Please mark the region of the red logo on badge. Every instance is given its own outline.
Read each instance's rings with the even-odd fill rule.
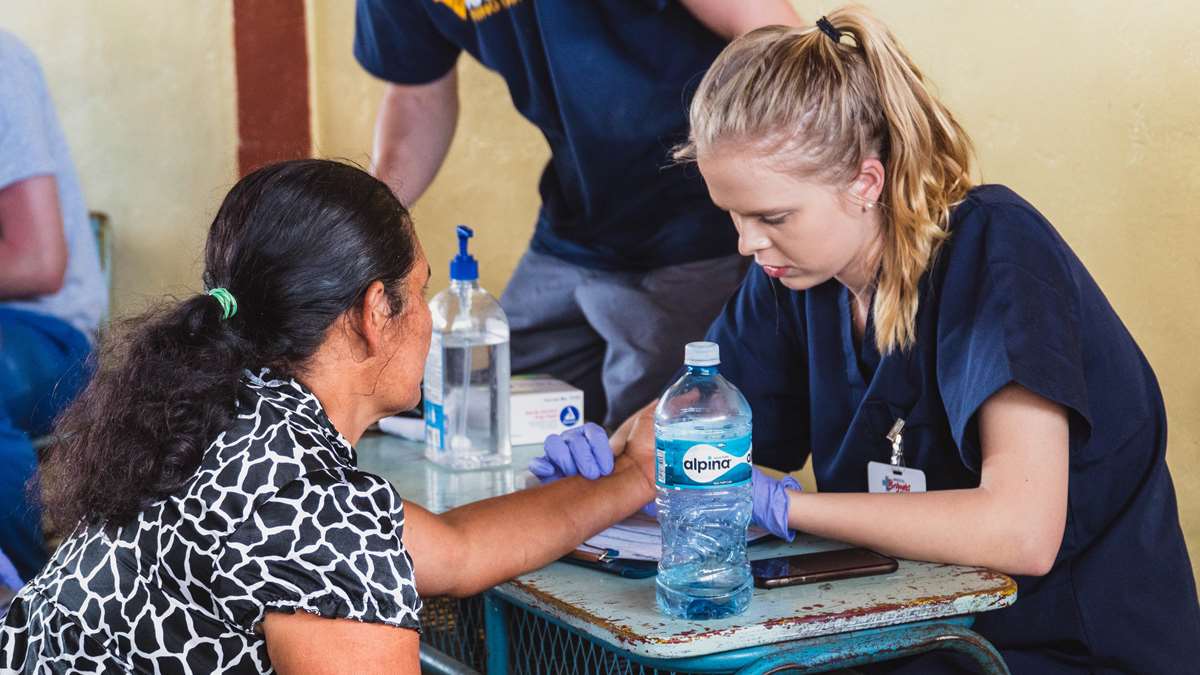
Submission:
[[[911,488],[910,484],[902,480],[893,479],[889,477],[885,477],[883,481],[883,487],[886,492],[899,493],[907,493],[911,492]]]

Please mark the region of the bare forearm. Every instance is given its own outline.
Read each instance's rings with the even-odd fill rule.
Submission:
[[[802,494],[790,492],[789,527],[871,548],[902,557],[930,561],[983,566],[1015,575],[1044,575],[1050,570],[1061,546],[1067,518],[1070,431],[1067,409],[1016,384],[1007,385],[985,401],[978,414],[982,461],[979,488],[911,494],[826,493]]]
[[[1025,575],[1043,573],[1044,555],[1038,553],[1038,542],[1030,541],[1035,531],[1030,522],[1004,508],[996,495],[983,488],[912,494],[826,493],[803,494],[790,491],[789,525],[795,529],[865,547],[899,557],[937,562],[982,566],[1008,573]]]
[[[447,512],[443,517],[448,524],[461,532],[466,546],[462,560],[462,586],[453,590],[453,595],[470,595],[526,572],[543,566],[570,552],[582,541],[634,512],[653,497],[653,489],[646,478],[630,465],[620,466],[611,476],[592,481],[579,477],[562,479],[548,485],[472,504]]]
[[[62,287],[66,262],[57,258],[50,259],[32,252],[15,250],[0,240],[0,300],[11,300],[32,298],[55,293]]]
[[[426,85],[410,86],[390,85],[385,92],[376,123],[372,173],[389,185],[401,202],[410,208],[432,182],[444,160],[455,131],[458,112],[456,71],[452,70],[441,79]]]
[[[40,175],[20,181],[0,189],[0,300],[32,298],[57,292],[63,285],[68,256],[56,180],[53,175]]]
[[[736,3],[725,0],[683,0],[683,5],[702,23],[710,30],[724,38],[730,40],[759,27],[776,24],[798,26],[804,23],[787,0],[740,0]]]

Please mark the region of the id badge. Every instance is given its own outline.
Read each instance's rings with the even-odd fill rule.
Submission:
[[[874,493],[917,493],[926,491],[926,478],[924,472],[918,469],[892,465],[885,463],[872,461],[867,464],[869,492]]]

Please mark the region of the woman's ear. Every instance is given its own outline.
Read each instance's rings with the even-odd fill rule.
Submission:
[[[393,317],[392,306],[385,286],[382,281],[376,280],[368,286],[359,309],[359,332],[368,357],[378,354],[385,339],[385,330]]]
[[[885,170],[878,158],[868,158],[861,163],[859,173],[850,188],[851,195],[854,200],[866,208],[872,208],[880,199],[883,192],[885,176]]]

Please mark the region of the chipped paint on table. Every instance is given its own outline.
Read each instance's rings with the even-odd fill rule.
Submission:
[[[1004,608],[1016,600],[1016,583],[1008,577],[985,569],[904,560],[893,574],[766,590],[756,588],[749,610],[741,616],[719,620],[691,621],[674,619],[661,614],[655,604],[654,579],[632,580],[558,562],[495,588],[495,593],[518,606],[529,606],[596,639],[639,656],[658,659],[688,657],[939,618],[974,614]],[[391,480],[402,497],[437,512],[491,496],[514,491],[525,484],[529,459],[542,453],[539,446],[514,447],[511,467],[455,473],[423,459],[423,445],[370,434],[357,445],[360,467]],[[845,545],[801,534],[792,544],[778,541],[752,546],[749,550],[752,559],[839,548]]]
[[[766,590],[756,588],[749,610],[741,616],[719,620],[697,621],[678,620],[661,614],[655,604],[654,579],[630,580],[558,562],[495,589],[496,593],[515,604],[531,606],[578,630],[636,655],[654,658],[686,657],[918,621],[979,613],[1006,607],[1016,599],[1016,585],[1009,577],[983,569],[903,560],[893,574]],[[801,534],[794,543],[774,542],[750,547],[752,559],[839,548],[845,545]]]

